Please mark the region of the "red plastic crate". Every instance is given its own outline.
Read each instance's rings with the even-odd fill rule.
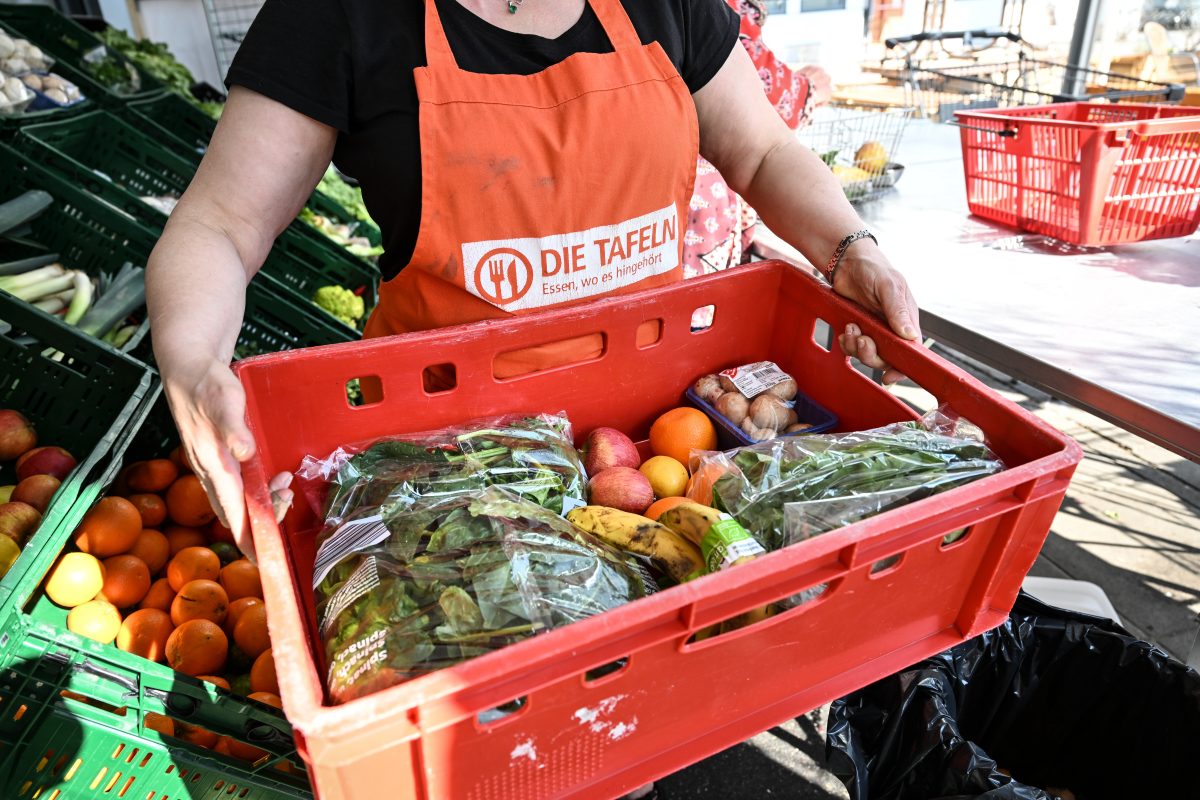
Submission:
[[[532,316],[247,359],[234,366],[248,394],[248,420],[260,448],[244,472],[285,708],[322,800],[377,797],[382,785],[397,798],[612,798],[984,631],[1005,619],[1025,574],[1036,558],[1081,454],[1073,441],[923,348],[896,338],[874,319],[793,267],[774,260],[698,279],[672,287]],[[319,672],[311,587],[312,537],[295,534],[315,523],[308,507],[295,507],[280,530],[270,512],[266,476],[294,469],[306,454],[325,454],[343,442],[442,426],[500,412],[566,409],[579,436],[598,425],[612,425],[642,439],[659,412],[682,403],[684,389],[702,374],[730,365],[769,358],[797,377],[805,393],[838,412],[843,430],[863,429],[914,417],[909,407],[854,369],[837,347],[826,351],[815,334],[820,319],[839,329],[854,320],[879,343],[880,353],[940,399],[982,427],[1011,469],[532,639],[341,706],[327,706]],[[493,360],[500,352],[592,333],[605,336],[604,354],[592,360],[511,379],[493,378]],[[820,583],[828,586],[819,598],[746,629],[687,645],[692,632]],[[385,399],[372,406],[349,408],[342,388],[348,379],[373,375],[381,379]],[[446,362],[456,367],[457,387],[437,395],[423,391],[422,370]],[[692,312],[715,304],[715,322],[708,331],[690,332]],[[521,698],[519,711],[487,724],[479,716]],[[662,325],[657,343],[639,349],[638,328]],[[593,681],[587,673],[623,659],[624,667]],[[968,534],[948,545],[945,537],[966,528]]]
[[[1071,243],[1098,246],[1191,235],[1200,223],[1200,109],[1155,105],[1064,103],[1029,107],[954,112],[963,126],[961,136],[968,205],[973,214]]]

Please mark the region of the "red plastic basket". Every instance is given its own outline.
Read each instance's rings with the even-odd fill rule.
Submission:
[[[1029,107],[954,112],[962,123],[961,136],[968,205],[973,214],[1079,245],[1106,245],[1191,235],[1200,223],[1200,109],[1155,105],[1066,103]]]
[[[248,421],[260,447],[244,474],[285,706],[318,795],[325,800],[389,796],[448,799],[615,797],[984,631],[1003,621],[1055,515],[1081,453],[1073,441],[926,350],[889,334],[879,322],[789,265],[774,260],[652,291],[543,314],[244,360],[235,366],[248,395]],[[840,351],[824,349],[819,319],[839,330],[853,320],[879,343],[881,355],[987,432],[1009,470],[498,651],[340,706],[327,705],[318,663],[311,587],[312,537],[294,534],[314,524],[309,508],[294,507],[281,529],[273,520],[265,478],[348,441],[432,428],[504,411],[566,409],[579,435],[603,423],[642,439],[660,411],[682,404],[683,390],[699,376],[729,365],[769,358],[799,378],[803,391],[838,412],[843,430],[867,428],[914,417],[910,408],[856,370]],[[604,335],[604,353],[596,359],[509,379],[493,378],[494,359],[505,351],[595,333]],[[819,598],[746,629],[688,645],[691,634],[719,621],[823,583]],[[378,375],[385,399],[354,409],[344,401],[347,379]],[[424,367],[453,363],[457,387],[432,395],[422,388]],[[715,304],[715,324],[700,333],[689,330],[694,309]],[[638,347],[639,331],[660,330],[656,344]]]

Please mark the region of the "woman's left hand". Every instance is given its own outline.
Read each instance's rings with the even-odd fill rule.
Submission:
[[[883,316],[895,333],[905,339],[916,340],[920,337],[919,310],[905,279],[888,261],[881,251],[872,241],[860,240],[848,249],[836,271],[833,289],[839,294]],[[859,327],[851,322],[838,339],[844,354],[857,358],[868,367],[883,370],[883,384],[891,384],[903,379],[904,375],[893,368],[879,356],[875,343],[870,337],[863,335]]]

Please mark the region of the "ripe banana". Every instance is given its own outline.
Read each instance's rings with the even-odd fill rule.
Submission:
[[[663,512],[658,519],[661,523],[700,548],[707,571],[714,572],[752,560],[766,552],[736,520],[709,507],[690,501],[685,501]],[[751,610],[724,623],[723,631],[744,627],[771,616],[771,605]]]
[[[567,519],[578,527],[620,549],[646,556],[675,581],[681,583],[704,574],[704,562],[698,547],[663,525],[642,516],[607,507],[592,505],[574,509],[567,514]]]

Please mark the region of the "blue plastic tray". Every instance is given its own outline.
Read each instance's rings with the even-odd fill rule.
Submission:
[[[719,447],[724,450],[757,443],[701,397],[690,386],[684,394],[690,404],[704,412],[713,422],[717,430]],[[831,430],[838,425],[838,417],[802,392],[798,392],[796,398],[790,403],[796,412],[799,422],[813,426],[805,430],[790,434],[782,434],[783,437],[821,433]]]

